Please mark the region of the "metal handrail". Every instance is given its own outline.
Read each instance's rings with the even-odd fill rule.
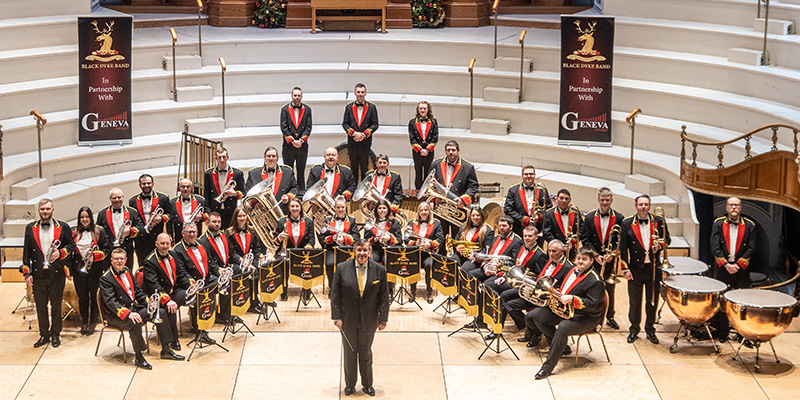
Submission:
[[[519,101],[522,102],[523,90],[523,84],[524,60],[524,43],[525,37],[527,33],[527,30],[522,30],[520,34],[519,40],[520,48],[520,74],[519,97]]]
[[[494,59],[496,59],[498,54],[497,49],[498,24],[497,23],[497,11],[499,3],[500,0],[494,0],[492,6],[492,12],[494,15]]]
[[[723,153],[724,146],[744,139],[746,143],[745,148],[745,160],[752,158],[752,148],[750,142],[753,136],[758,133],[767,130],[772,130],[772,147],[769,151],[777,151],[778,133],[778,129],[782,128],[791,129],[793,133],[794,145],[793,153],[798,156],[798,135],[800,128],[791,125],[778,123],[764,126],[748,132],[735,138],[723,141],[706,141],[689,138],[686,129],[686,125],[682,125],[681,138],[681,162],[686,162],[686,148],[685,146],[687,141],[692,144],[692,166],[697,167],[697,146],[715,146],[718,150],[718,169],[724,168],[723,161],[724,156]]]
[[[474,77],[473,73],[474,65],[477,59],[473,57],[470,61],[468,66],[468,70],[470,77],[470,121],[472,121],[474,113],[473,114],[474,100]]]
[[[800,262],[795,261],[798,266],[796,274],[791,278],[785,281],[770,285],[757,287],[754,289],[765,290],[769,290],[789,285],[799,280],[800,278]]]

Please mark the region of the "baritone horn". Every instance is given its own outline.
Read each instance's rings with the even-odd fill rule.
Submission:
[[[242,203],[242,207],[249,220],[251,225],[266,248],[265,255],[268,261],[272,260],[277,249],[273,234],[277,230],[279,220],[284,218],[284,214],[278,202],[274,196],[272,189],[274,178],[269,178],[252,187],[248,192]]]
[[[434,215],[457,226],[463,225],[467,218],[466,211],[458,207],[459,198],[447,188],[435,179],[434,171],[431,171],[423,183],[417,197],[419,199],[425,197],[441,200],[431,208]]]
[[[538,307],[546,307],[549,300],[549,295],[545,293],[544,296],[537,288],[537,281],[527,276],[522,267],[513,267],[506,276],[508,284],[513,288],[518,288],[520,297],[521,297]]]
[[[548,303],[549,307],[553,313],[564,319],[571,319],[574,315],[574,306],[570,303],[562,303],[561,300],[562,293],[557,290],[553,278],[547,276],[540,278],[537,284],[537,289],[547,293],[550,297]]]
[[[303,197],[303,210],[306,215],[310,216],[314,223],[315,232],[319,232],[325,224],[325,217],[330,216],[335,216],[334,206],[335,202],[327,192],[325,188],[326,182],[330,178],[327,176],[322,178],[316,183],[307,189]]]

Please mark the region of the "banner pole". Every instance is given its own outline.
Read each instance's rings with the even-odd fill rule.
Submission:
[[[475,58],[471,58],[468,68],[469,73],[470,77],[470,121],[472,121],[473,117],[473,110],[474,102],[473,95],[474,89],[473,78],[473,70],[476,59]]]
[[[524,41],[527,31],[528,30],[522,30],[519,38],[520,48],[520,75],[519,96],[519,100],[521,103],[523,96],[523,81],[524,59]]]
[[[173,100],[177,102],[176,77],[176,48],[177,36],[174,28],[170,28],[170,32],[172,37],[172,52],[173,86]]]
[[[198,39],[199,55],[202,60],[202,39],[201,18],[201,14],[203,9],[203,5],[202,0],[197,0],[198,8]]]
[[[225,91],[225,77],[224,79],[226,69],[226,65],[225,61],[223,57],[219,57],[219,62],[221,66],[221,72],[222,94],[222,114],[223,120],[227,121],[226,120],[226,114]]]

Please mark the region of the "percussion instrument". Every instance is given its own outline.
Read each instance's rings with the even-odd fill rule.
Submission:
[[[709,269],[708,265],[699,260],[688,257],[680,257],[674,256],[669,259],[670,266],[666,267],[662,265],[661,267],[662,273],[662,277],[665,279],[670,276],[687,275],[701,275]]]
[[[79,310],[79,297],[75,288],[74,281],[70,279],[71,280],[66,280],[64,290],[63,292],[61,313],[64,320],[73,314],[76,316],[80,317]],[[31,293],[31,299],[33,299],[32,291]]]
[[[708,277],[689,275],[677,275],[668,277],[661,282],[661,289],[665,302],[680,321],[679,330],[674,339],[674,343],[670,348],[671,353],[676,352],[678,338],[683,329],[692,326],[703,326],[711,338],[711,333],[707,321],[713,317],[721,307],[721,294],[728,288],[725,283]],[[715,351],[719,353],[719,348],[712,337]]]

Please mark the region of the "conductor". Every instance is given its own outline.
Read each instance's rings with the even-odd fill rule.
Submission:
[[[375,396],[372,371],[372,346],[376,329],[383,330],[387,325],[390,300],[388,292],[386,273],[384,267],[370,259],[371,247],[366,239],[357,239],[354,243],[355,258],[344,262],[338,265],[331,286],[331,306],[334,325],[341,331],[344,350],[345,387],[344,394],[348,396],[354,394],[358,370],[360,370],[362,387],[363,392],[371,396]]]

